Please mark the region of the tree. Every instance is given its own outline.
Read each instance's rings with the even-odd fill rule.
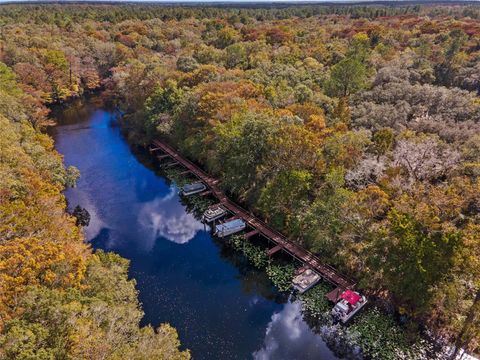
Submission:
[[[216,153],[217,158],[216,161],[223,174],[224,183],[228,188],[244,197],[247,192],[254,190],[265,174],[263,174],[263,169],[271,153],[271,140],[277,130],[277,126],[275,120],[264,114],[247,112],[235,114],[230,121],[217,127],[216,130],[217,139],[215,143]],[[242,172],[237,172],[238,166],[242,166]]]
[[[145,106],[149,113],[166,113],[171,112],[174,108],[180,101],[183,93],[181,89],[178,88],[177,83],[173,80],[168,80],[164,86],[157,86],[153,93],[151,95],[146,101]]]
[[[366,149],[370,144],[369,134],[364,131],[340,131],[333,134],[326,140],[322,150],[325,158],[330,165],[339,166],[343,166],[348,169],[358,162],[362,157]]]
[[[347,56],[357,59],[361,62],[365,63],[369,55],[370,47],[370,39],[368,35],[363,32],[355,34],[351,41],[349,51],[347,52]]]
[[[290,40],[291,36],[285,29],[275,27],[267,30],[266,34],[265,34],[267,42],[268,43],[272,45],[279,45],[284,44]]]
[[[385,281],[387,288],[393,292],[401,303],[409,307],[410,311],[418,311],[425,308],[432,294],[429,290],[445,276],[453,266],[454,253],[461,243],[461,233],[455,230],[440,232],[427,232],[422,227],[411,215],[392,209],[388,214],[389,226],[387,232],[378,234],[376,246],[377,253],[372,260],[372,265],[378,271],[382,271],[385,275]]]
[[[90,215],[88,211],[84,208],[83,208],[78,205],[74,208],[72,214],[76,219],[76,225],[78,226],[82,226],[84,227],[89,225],[90,219]]]
[[[395,136],[392,129],[388,128],[383,128],[373,133],[373,138],[374,150],[378,158],[383,155],[384,155],[392,149],[395,140]]]
[[[168,80],[164,86],[157,86],[151,95],[145,100],[145,109],[147,113],[147,118],[145,122],[145,127],[147,135],[149,138],[155,135],[158,126],[160,126],[162,122],[169,122],[169,116],[173,110],[181,101],[183,97],[183,90],[179,88],[174,80]]]
[[[179,56],[176,63],[177,69],[183,72],[190,72],[197,69],[199,65],[198,63],[193,57],[189,56]]]
[[[350,124],[351,118],[351,113],[349,104],[348,99],[347,97],[341,97],[338,101],[336,106],[332,114],[333,122],[335,124],[337,124],[342,123],[346,125]]]
[[[451,86],[454,80],[455,75],[460,67],[458,63],[462,57],[460,51],[460,50],[467,40],[466,34],[460,29],[454,29],[449,34],[449,42],[445,51],[445,60],[441,63],[436,66],[435,69],[436,82],[443,85],[447,86]]]
[[[461,350],[468,351],[475,353],[478,348],[478,336],[480,329],[480,319],[479,315],[480,297],[479,291],[480,267],[479,244],[480,238],[479,234],[480,228],[477,224],[468,223],[463,229],[462,246],[457,253],[456,266],[444,287],[448,288],[450,284],[454,285],[451,293],[442,302],[434,301],[432,304],[435,322],[432,324],[436,327],[440,327],[439,331],[447,336],[454,344],[454,350],[451,354],[450,359],[455,359]]]
[[[325,182],[316,191],[314,201],[302,212],[298,214],[292,227],[292,233],[296,236],[310,248],[325,258],[329,258],[334,264],[343,266],[350,261],[345,256],[339,257],[333,254],[340,254],[340,249],[345,249],[348,241],[352,222],[347,221],[348,208],[351,207],[354,193],[344,188],[344,179],[345,173],[343,168],[339,167],[332,167],[325,176]]]
[[[229,46],[225,49],[226,54],[225,57],[225,64],[227,68],[233,68],[238,67],[242,69],[247,69],[249,65],[249,61],[246,47],[244,43],[236,43]]]
[[[287,228],[290,224],[290,218],[294,216],[300,211],[301,207],[308,199],[307,197],[311,188],[312,174],[304,170],[293,170],[288,172],[281,172],[268,182],[262,190],[258,202],[258,206],[275,227],[280,229]]]
[[[314,132],[319,132],[326,128],[326,124],[325,119],[323,115],[310,115],[310,116],[306,124],[307,129]]]
[[[475,298],[471,307],[464,322],[464,324],[457,338],[455,343],[455,347],[454,351],[451,356],[451,359],[456,359],[458,352],[468,346],[473,339],[478,336],[479,328],[479,319],[478,315],[480,312],[480,289],[476,294]]]
[[[367,73],[365,65],[359,60],[355,58],[345,58],[331,68],[330,73],[330,77],[327,86],[331,94],[335,96],[346,97],[351,95],[364,88],[367,80]]]
[[[296,100],[300,103],[304,103],[312,100],[313,95],[313,91],[310,88],[303,84],[298,84],[294,89]]]
[[[463,142],[480,131],[480,113],[475,101],[475,94],[456,88],[448,88],[416,83],[419,76],[410,71],[403,71],[389,67],[381,70],[377,73],[373,88],[356,95],[352,105],[352,119],[353,125],[376,130],[386,127],[392,128],[397,133],[403,131],[405,128],[420,132],[439,135],[442,139],[448,142]]]
[[[188,360],[190,356],[189,351],[178,351],[179,342],[177,332],[167,324],[162,324],[156,332],[149,326],[139,329],[139,323],[143,315],[138,302],[134,280],[128,280],[128,261],[114,254],[99,252],[90,257],[87,267],[87,271],[81,288],[60,290],[32,286],[20,301],[23,312],[19,318],[9,321],[0,337],[0,355],[6,359],[43,358],[101,358],[116,359],[121,358],[144,359],[169,359]]]
[[[16,77],[14,72],[4,63],[0,62],[0,90],[5,93],[11,95],[18,96],[22,93],[16,81]]]
[[[273,174],[277,172],[301,169],[305,170],[313,174],[319,174],[323,170],[324,164],[324,159],[319,149],[322,142],[321,132],[314,128],[312,132],[312,126],[306,126],[296,123],[284,123],[279,126],[274,138],[270,139],[272,150],[272,154],[269,163],[269,172]]]
[[[70,166],[66,169],[65,174],[65,180],[64,182],[66,187],[73,188],[76,186],[77,181],[80,176],[80,171],[74,166]]]
[[[345,178],[349,185],[360,189],[377,183],[383,174],[387,166],[386,163],[386,159],[369,155],[360,160],[356,167],[348,171],[347,172]]]
[[[399,140],[394,150],[394,164],[403,168],[406,172],[411,180],[428,180],[432,181],[450,174],[458,165],[461,158],[460,153],[452,149],[446,144],[432,137],[425,136],[416,137]]]
[[[215,41],[215,46],[221,49],[223,49],[230,45],[232,45],[239,37],[239,36],[238,32],[234,29],[230,27],[224,27],[217,33],[217,37]]]

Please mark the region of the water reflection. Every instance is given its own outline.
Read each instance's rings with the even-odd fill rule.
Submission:
[[[315,334],[304,320],[301,311],[301,304],[298,302],[288,302],[281,311],[272,315],[271,320],[267,327],[263,347],[259,350],[253,353],[254,360],[289,360],[300,359],[304,360],[313,359],[319,359],[319,354],[322,354],[321,359],[324,360],[336,359],[328,350],[324,342]]]
[[[227,359],[231,360],[260,359],[334,359],[329,350],[322,346],[322,339],[311,332],[301,318],[299,304],[288,302],[288,297],[276,291],[265,272],[256,269],[224,240],[213,238],[182,202],[176,190],[158,171],[158,166],[149,155],[140,150],[133,152],[113,122],[116,115],[95,101],[81,101],[56,113],[60,125],[51,132],[55,136],[57,149],[64,155],[67,165],[76,165],[82,173],[76,188],[66,190],[71,209],[79,204],[91,213],[90,226],[86,228],[86,237],[95,249],[112,250],[130,260],[129,275],[136,280],[141,304],[145,314],[141,324],[151,324],[155,327],[164,322],[170,323],[177,329],[183,346],[190,348],[195,360]]]
[[[198,231],[204,229],[204,225],[196,219],[192,214],[185,211],[185,209],[178,200],[177,194],[178,190],[172,186],[166,196],[162,197],[158,197],[142,205],[138,217],[139,224],[147,231],[148,248],[152,248],[157,238],[161,237],[178,244],[184,244],[193,239]]]

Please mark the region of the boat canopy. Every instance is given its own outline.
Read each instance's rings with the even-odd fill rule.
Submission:
[[[244,221],[240,219],[234,219],[236,220],[229,221],[225,223],[221,224],[218,224],[216,227],[218,232],[226,232],[230,230],[236,229],[245,225]]]
[[[183,187],[183,191],[187,192],[192,191],[198,190],[200,189],[204,189],[205,187],[205,185],[204,184],[200,182],[195,182],[197,183],[188,184]]]
[[[292,281],[293,283],[294,288],[298,290],[301,294],[302,293],[306,291],[312,287],[320,280],[320,276],[315,272],[310,269],[307,269],[295,276]]]
[[[361,298],[361,296],[357,293],[351,290],[346,290],[341,296],[341,298],[345,300],[352,305],[355,305]]]
[[[217,206],[212,208],[207,209],[204,213],[204,215],[208,217],[215,216],[226,213],[226,210],[221,206]]]

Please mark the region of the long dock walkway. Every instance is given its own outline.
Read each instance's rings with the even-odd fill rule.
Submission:
[[[160,159],[164,159],[166,155],[183,166],[190,172],[201,180],[210,190],[212,195],[217,198],[220,203],[237,217],[245,221],[246,223],[260,234],[269,239],[282,249],[322,276],[326,280],[341,289],[351,289],[355,286],[355,282],[347,277],[341,274],[334,268],[324,263],[316,256],[301,246],[290,241],[281,233],[273,229],[248,211],[229,199],[219,187],[219,181],[208,174],[190,161],[180,155],[174,148],[159,140],[154,140],[153,144],[150,148],[150,152],[162,151],[165,154],[156,156]]]

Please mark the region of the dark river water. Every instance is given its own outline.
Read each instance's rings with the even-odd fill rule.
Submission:
[[[201,222],[186,210],[178,194],[178,189],[154,169],[155,165],[147,154],[132,150],[120,132],[114,112],[105,107],[97,98],[78,100],[65,108],[55,110],[53,114],[59,124],[52,131],[58,151],[63,154],[66,164],[75,166],[82,172],[76,188],[65,191],[70,208],[80,205],[91,213],[91,224],[85,228],[86,237],[93,247],[115,252],[130,260],[130,277],[136,280],[140,299],[145,315],[142,323],[156,326],[167,321],[177,329],[183,347],[191,350],[194,359],[320,359],[325,360],[336,359],[320,337],[314,333],[303,319],[299,303],[288,301],[277,293],[264,274],[251,268],[242,257],[235,253],[219,240],[213,238]]]

